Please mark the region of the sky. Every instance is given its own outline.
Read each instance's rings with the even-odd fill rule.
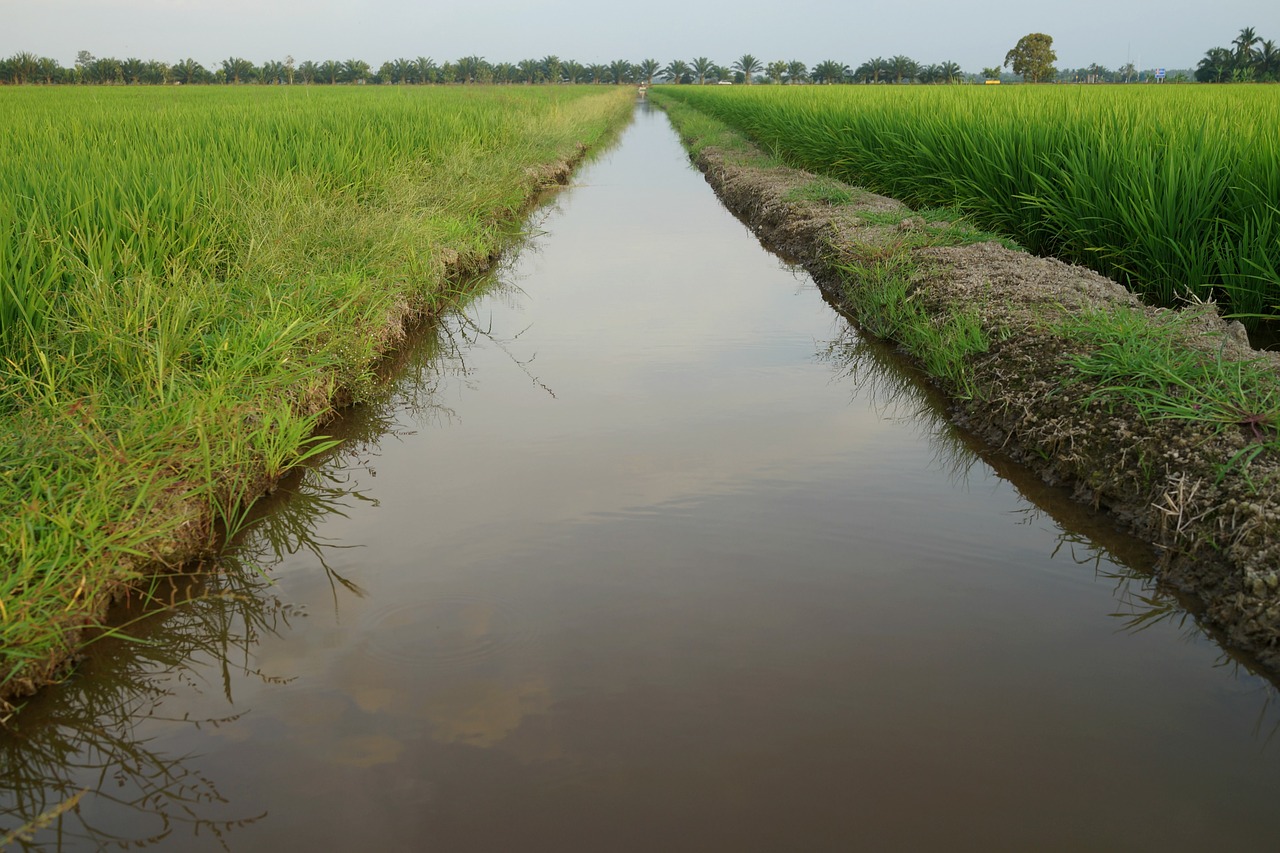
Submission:
[[[831,58],[854,67],[872,57],[905,54],[924,64],[952,60],[971,73],[999,63],[1022,35],[1041,31],[1053,37],[1059,67],[1083,67],[1095,62],[1114,69],[1129,60],[1144,68],[1191,68],[1211,46],[1228,46],[1242,27],[1253,26],[1262,37],[1280,40],[1280,4],[1274,0],[1171,0],[1139,3],[1132,0],[1074,0],[1050,4],[1025,0],[882,0],[860,3],[838,0],[657,0],[636,4],[559,0],[157,0],[0,0],[0,57],[26,50],[71,66],[79,49],[100,56],[174,61],[190,57],[211,68],[232,55],[260,63],[269,59],[361,59],[376,67],[388,58],[428,56],[440,63],[472,54],[496,62],[555,55],[585,63],[656,58],[661,63],[704,55],[725,66],[748,52],[763,61],[799,59],[809,65]]]

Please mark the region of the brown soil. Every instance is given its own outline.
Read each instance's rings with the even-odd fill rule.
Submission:
[[[1178,347],[1238,359],[1263,359],[1280,378],[1280,356],[1251,350],[1242,325],[1221,320],[1212,306],[1193,306],[1178,312],[1144,306],[1125,287],[1084,268],[1011,250],[993,242],[946,246],[911,238],[934,229],[899,202],[820,178],[852,194],[852,202],[836,204],[807,199],[802,189],[820,179],[809,173],[769,164],[763,158],[706,147],[695,160],[724,203],[776,251],[803,264],[830,299],[858,320],[849,292],[857,279],[841,269],[906,251],[913,271],[911,297],[939,322],[960,310],[977,315],[992,344],[968,362],[979,391],[972,400],[952,396],[952,418],[1050,482],[1069,487],[1077,498],[1107,512],[1161,551],[1160,574],[1166,582],[1204,602],[1204,617],[1228,645],[1248,653],[1275,675],[1280,669],[1280,462],[1273,453],[1257,457],[1246,467],[1223,464],[1250,445],[1251,433],[1245,427],[1217,429],[1183,420],[1144,420],[1133,408],[1090,402],[1097,385],[1073,374],[1064,358],[1087,352],[1089,345],[1065,335],[1054,323],[1086,309],[1134,312],[1138,321],[1172,337]]]

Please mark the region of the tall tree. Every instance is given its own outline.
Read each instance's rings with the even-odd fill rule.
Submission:
[[[526,84],[533,84],[539,81],[541,74],[540,64],[537,59],[527,58],[517,62],[517,79]]]
[[[919,71],[919,65],[909,57],[902,55],[896,55],[890,61],[891,69],[895,82],[899,84],[914,80]]]
[[[662,69],[661,73],[666,80],[678,84],[688,83],[691,79],[691,70],[689,64],[682,60],[677,59],[672,61]]]
[[[237,84],[251,79],[255,70],[253,63],[246,59],[238,57],[231,57],[221,62],[221,67],[224,74],[224,78],[227,83]],[[126,70],[122,64],[122,71]]]
[[[628,60],[615,60],[609,66],[609,75],[612,82],[618,85],[631,80],[633,66]]]
[[[557,55],[549,55],[540,60],[540,65],[543,78],[548,82],[554,84],[558,84],[562,82],[563,78],[563,63]]]
[[[808,70],[807,66],[803,61],[797,60],[791,60],[787,66],[787,84],[799,84],[808,81]]]
[[[126,84],[137,84],[142,76],[146,68],[146,63],[141,59],[135,57],[131,57],[124,60],[121,64],[121,68]]]
[[[829,84],[845,83],[845,78],[851,74],[850,69],[841,62],[834,60],[826,60],[816,64],[810,73],[814,83]]]
[[[959,64],[953,61],[945,61],[940,66],[941,70],[942,82],[949,84],[953,83],[962,77],[962,70]]]
[[[504,84],[508,84],[518,81],[520,73],[518,67],[510,63],[504,62],[494,64],[493,73],[493,79],[495,83]]]
[[[647,85],[652,85],[653,79],[660,71],[660,66],[658,60],[651,58],[646,58],[634,66],[635,73],[638,80],[643,82]]]
[[[733,70],[742,74],[744,84],[750,85],[752,82],[753,75],[761,71],[763,66],[757,58],[750,54],[745,54],[734,62],[731,66]]]
[[[1199,63],[1195,75],[1196,79],[1201,82],[1225,82],[1231,79],[1234,63],[1234,56],[1232,52],[1224,48],[1219,47],[1210,49]]]
[[[350,83],[364,83],[371,75],[371,69],[369,64],[363,60],[355,59],[350,59],[341,64],[341,76],[344,81]]]
[[[1236,46],[1236,60],[1243,66],[1252,65],[1254,60],[1253,47],[1261,41],[1253,27],[1244,27],[1233,41],[1232,44]]]
[[[438,70],[436,63],[431,57],[419,56],[414,62],[419,83],[424,84],[435,83]]]
[[[585,66],[578,62],[573,60],[568,60],[563,63],[563,67],[562,71],[565,81],[571,84],[582,82],[585,72]]]
[[[787,62],[784,60],[776,60],[769,63],[765,69],[765,74],[772,83],[781,85],[787,72]]]
[[[1021,38],[1012,50],[1007,53],[1003,64],[1024,78],[1028,82],[1035,83],[1050,79],[1057,73],[1053,65],[1057,58],[1052,48],[1053,38],[1043,33],[1031,33]]]
[[[694,58],[691,62],[691,76],[694,77],[699,85],[704,85],[707,79],[714,67],[714,63],[707,57],[702,56]]]
[[[175,81],[185,85],[195,84],[203,81],[207,73],[206,69],[198,62],[191,57],[178,62],[172,67],[171,72]]]

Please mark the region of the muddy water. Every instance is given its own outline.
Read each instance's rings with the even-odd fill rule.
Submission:
[[[1280,742],[1274,688],[1222,651],[1150,577],[1150,551],[957,434],[889,352],[858,338],[804,277],[761,249],[690,168],[664,116],[643,107],[620,143],[534,217],[538,233],[473,304],[427,332],[392,393],[338,425],[350,439],[342,452],[289,484],[239,548],[240,570],[175,589],[192,603],[128,626],[147,645],[103,641],[74,681],[37,699],[4,738],[0,826],[7,830],[85,789],[83,800],[35,838],[48,848],[85,849],[144,843],[179,850],[379,849],[430,850],[1273,849],[1280,826]]]

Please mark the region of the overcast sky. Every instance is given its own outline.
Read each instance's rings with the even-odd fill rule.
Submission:
[[[473,54],[497,63],[553,54],[585,63],[657,58],[661,63],[703,55],[725,65],[747,52],[763,60],[798,59],[810,65],[829,58],[854,66],[871,57],[905,54],[921,62],[957,61],[967,72],[998,64],[1022,34],[1041,31],[1053,36],[1059,67],[1080,67],[1096,62],[1114,68],[1130,59],[1143,67],[1192,68],[1209,47],[1228,45],[1242,27],[1253,26],[1262,37],[1280,40],[1280,3],[1275,0],[1073,0],[1049,4],[1027,0],[878,0],[858,3],[843,0],[663,0],[629,4],[581,0],[175,0],[0,0],[0,57],[26,50],[70,64],[82,48],[98,56],[174,60],[191,57],[210,67],[231,55],[260,63],[268,59],[363,59],[376,67],[385,59],[428,56],[439,62]]]

